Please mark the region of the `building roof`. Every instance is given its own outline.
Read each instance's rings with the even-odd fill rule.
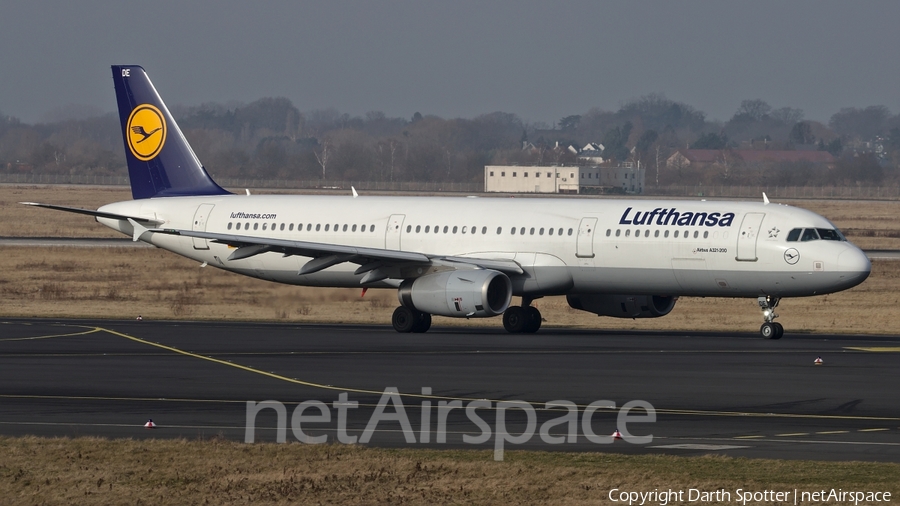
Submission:
[[[747,163],[801,162],[825,164],[835,163],[836,159],[829,153],[825,151],[815,151],[801,150],[797,151],[783,150],[711,150],[689,149],[678,149],[679,153],[692,163],[716,163],[728,158]]]

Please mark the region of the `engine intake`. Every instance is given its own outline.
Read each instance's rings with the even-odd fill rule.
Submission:
[[[430,314],[453,317],[489,317],[502,314],[510,305],[512,294],[511,282],[505,274],[492,270],[455,270],[426,275],[418,278],[405,280],[398,289],[398,298],[403,306]]]
[[[567,302],[572,308],[594,313],[598,315],[622,318],[652,318],[664,316],[671,312],[677,299],[670,296],[622,295],[604,295],[589,294],[585,295],[567,295]]]

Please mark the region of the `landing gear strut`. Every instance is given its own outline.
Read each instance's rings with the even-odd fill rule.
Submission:
[[[522,306],[511,306],[503,313],[503,324],[505,329],[510,333],[534,333],[538,331],[541,326],[542,318],[540,311],[536,308],[529,305],[534,299],[523,297]]]
[[[399,306],[394,312],[392,318],[392,325],[397,332],[404,333],[423,333],[430,329],[432,318],[431,314],[421,312],[417,310],[408,308],[404,306]]]
[[[784,327],[779,323],[773,321],[778,315],[773,311],[781,299],[777,297],[767,296],[762,296],[758,298],[758,303],[762,310],[765,322],[761,326],[760,331],[761,335],[765,338],[776,340],[781,338],[784,333]]]

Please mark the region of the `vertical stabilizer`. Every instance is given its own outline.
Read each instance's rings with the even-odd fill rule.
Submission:
[[[230,194],[212,180],[196,156],[142,67],[133,65],[113,65],[112,70],[130,180],[134,199],[169,196],[212,195]]]

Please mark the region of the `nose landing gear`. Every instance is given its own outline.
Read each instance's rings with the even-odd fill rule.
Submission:
[[[764,338],[776,340],[781,338],[784,333],[784,329],[782,325],[773,320],[778,316],[774,311],[780,301],[780,297],[762,296],[758,298],[758,303],[763,312],[763,316],[765,321],[760,328],[760,333]]]

